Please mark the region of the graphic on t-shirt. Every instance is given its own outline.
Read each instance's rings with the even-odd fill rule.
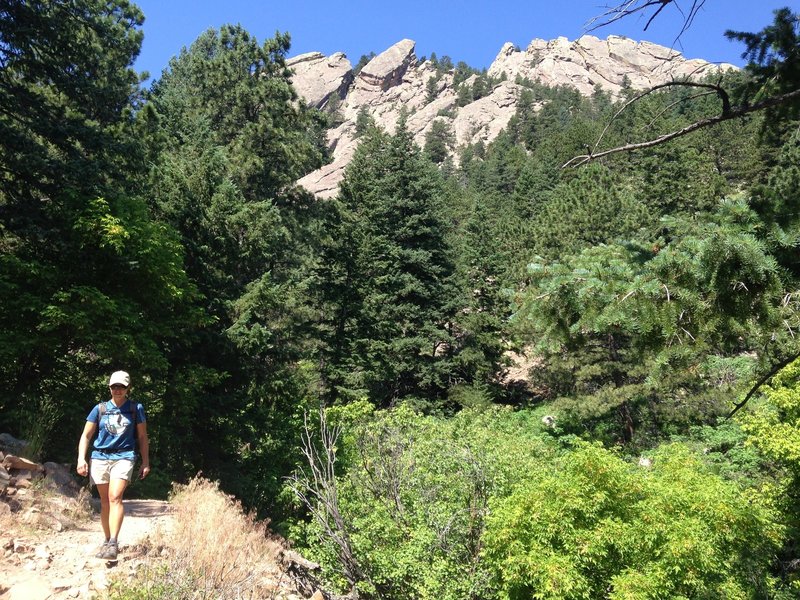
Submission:
[[[106,420],[105,429],[111,436],[119,436],[124,434],[127,428],[132,423],[128,418],[124,417],[122,413],[117,413],[115,414],[108,414]]]

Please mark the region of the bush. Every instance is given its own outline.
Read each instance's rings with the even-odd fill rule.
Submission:
[[[494,597],[481,549],[489,498],[507,495],[537,461],[546,460],[556,452],[555,446],[542,438],[541,423],[532,422],[529,413],[497,408],[482,410],[464,410],[449,419],[420,416],[406,407],[365,415],[359,405],[333,411],[344,427],[344,436],[337,445],[337,464],[347,471],[338,477],[338,507],[347,526],[346,535],[364,576],[358,587],[363,597],[457,600],[474,597]],[[337,548],[319,523],[313,522],[305,530],[309,553],[324,566],[327,576],[341,587],[347,587],[337,559]]]
[[[611,452],[594,445],[581,445],[552,465],[540,465],[512,495],[492,501],[485,542],[485,556],[506,598],[609,598],[618,599],[673,598],[738,598],[767,597],[776,584],[767,574],[783,535],[774,515],[752,494],[743,493],[738,486],[709,473],[685,447],[676,444],[663,447],[654,454],[652,468],[632,467]]]

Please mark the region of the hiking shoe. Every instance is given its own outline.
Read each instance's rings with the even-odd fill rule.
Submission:
[[[99,548],[96,554],[95,553],[95,558],[99,559],[103,558],[108,546],[109,542],[104,542]]]
[[[100,558],[107,560],[117,560],[118,552],[118,548],[117,544],[111,543],[105,544],[105,548]]]

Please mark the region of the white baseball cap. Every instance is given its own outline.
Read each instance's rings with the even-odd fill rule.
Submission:
[[[123,385],[126,387],[128,387],[130,383],[130,377],[128,373],[124,371],[115,371],[110,377],[109,382],[109,386],[117,384]]]

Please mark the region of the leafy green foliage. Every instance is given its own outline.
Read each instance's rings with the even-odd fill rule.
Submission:
[[[774,466],[769,459],[747,442],[748,436],[741,425],[735,420],[721,419],[718,423],[690,427],[685,434],[677,435],[672,439],[686,445],[698,456],[711,471],[725,479],[736,481],[740,486],[758,489],[771,483],[771,475],[774,470]]]
[[[482,537],[490,497],[506,494],[537,462],[553,455],[528,415],[504,410],[464,411],[449,420],[418,416],[406,408],[365,414],[358,402],[343,409],[332,409],[328,417],[344,424],[346,431],[336,454],[347,472],[340,477],[340,506],[352,544],[362,561],[366,578],[358,587],[365,597],[396,597],[439,598],[494,597],[482,555]],[[316,545],[312,551],[323,563],[328,574],[335,579],[338,566],[330,551]],[[306,535],[318,535],[313,522]]]
[[[77,432],[102,391],[107,373],[121,365],[137,374],[135,392],[141,400],[160,390],[159,380],[169,368],[169,345],[203,321],[193,304],[197,293],[183,270],[183,251],[171,227],[153,220],[139,194],[144,158],[134,137],[133,108],[138,104],[138,76],[130,67],[140,48],[142,13],[127,2],[83,2],[3,3],[0,7],[0,159],[5,173],[0,180],[0,322],[3,328],[0,340],[0,427],[15,431],[21,424],[33,422],[36,434],[56,457],[74,456],[74,438],[57,434],[62,429]],[[40,408],[49,417],[38,424],[30,419]]]
[[[800,429],[798,425],[800,417],[800,362],[796,361],[775,376],[771,383],[762,389],[766,399],[759,408],[743,420],[743,428],[749,435],[750,442],[769,457],[784,464],[796,479],[800,474]]]
[[[571,598],[754,597],[778,589],[768,570],[783,538],[773,510],[761,496],[713,474],[684,446],[672,443],[651,454],[652,467],[634,466],[596,445],[579,443],[560,448],[549,439],[535,412],[502,410],[464,411],[449,419],[418,416],[404,408],[373,413],[357,403],[329,411],[329,417],[344,427],[344,435],[336,449],[337,462],[344,470],[338,478],[339,506],[350,540],[363,566],[364,578],[356,585],[363,597],[465,598]],[[314,545],[311,551],[334,581],[339,568],[329,545]],[[305,531],[308,541],[320,534],[313,521]]]
[[[601,597],[616,598],[713,597],[746,598],[768,593],[776,585],[767,572],[781,539],[781,529],[774,524],[774,515],[753,496],[743,498],[741,489],[706,472],[682,446],[665,446],[653,455],[653,468],[635,470],[608,451],[586,444],[569,453],[554,464],[540,466],[509,496],[490,503],[484,552],[505,598],[574,598]]]
[[[762,390],[763,396],[755,408],[740,418],[743,431],[748,435],[747,442],[776,464],[779,477],[771,489],[775,504],[782,512],[788,526],[789,534],[781,556],[783,564],[791,563],[800,543],[800,513],[797,502],[800,491],[800,361],[795,360],[776,375]],[[795,572],[790,572],[789,579],[795,590],[800,589],[800,583]]]

